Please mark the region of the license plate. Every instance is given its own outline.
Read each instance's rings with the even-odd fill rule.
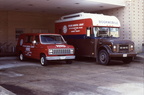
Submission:
[[[60,59],[65,59],[67,57],[60,57]]]
[[[127,57],[127,54],[123,54],[123,57]]]

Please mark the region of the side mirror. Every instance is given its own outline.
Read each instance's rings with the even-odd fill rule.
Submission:
[[[35,45],[36,44],[36,40],[32,41],[32,44]]]
[[[90,31],[91,33],[90,29],[87,29],[87,35],[86,33],[87,37],[90,37]]]

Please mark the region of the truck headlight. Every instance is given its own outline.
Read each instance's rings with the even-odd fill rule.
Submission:
[[[74,49],[70,49],[70,54],[74,54]]]
[[[117,50],[117,46],[115,44],[113,47],[113,52],[116,52]]]
[[[132,43],[130,46],[130,51],[133,51],[134,49],[134,45]]]
[[[53,50],[51,49],[50,48],[48,53],[51,54],[53,53]]]

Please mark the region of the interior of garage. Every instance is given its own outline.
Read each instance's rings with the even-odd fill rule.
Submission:
[[[136,48],[135,48],[138,53],[140,52],[144,52],[143,50],[144,46],[143,47],[144,39],[144,4],[143,6],[144,1],[142,0],[0,0],[0,56],[16,55],[15,54],[15,48],[17,41],[19,35],[23,33],[52,33],[55,31],[54,26],[55,21],[64,15],[76,13],[80,12],[97,13],[108,15],[112,15],[117,16],[121,23],[120,34],[122,39],[128,39],[134,41],[135,43]]]

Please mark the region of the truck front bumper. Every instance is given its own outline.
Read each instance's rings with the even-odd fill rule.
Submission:
[[[110,53],[110,55],[109,53],[110,57],[134,57],[138,54],[134,53]]]
[[[69,60],[72,59],[70,60],[75,59],[75,56],[49,56],[51,57],[46,57],[46,60]]]

